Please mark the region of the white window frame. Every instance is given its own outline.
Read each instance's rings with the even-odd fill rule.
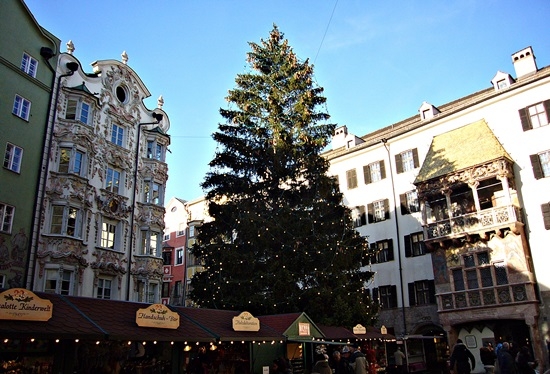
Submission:
[[[155,139],[148,139],[147,142],[147,158],[149,159],[153,159],[159,161],[164,162],[165,158],[165,146],[160,143]]]
[[[78,98],[69,98],[68,101],[65,115],[65,119],[70,120],[74,120],[87,125],[89,124],[92,112],[92,106],[88,103]]]
[[[74,147],[68,146],[61,146],[59,150],[58,172],[61,173],[74,174],[83,177],[87,176],[87,158],[86,152]],[[68,162],[63,162],[63,160],[68,158]]]
[[[17,173],[20,173],[22,161],[23,153],[23,148],[20,147],[8,142],[6,145],[6,149],[5,154],[3,166],[7,169]]]
[[[15,207],[10,205],[5,204],[0,202],[0,232],[6,233],[10,234],[12,231],[13,221],[15,213]]]
[[[126,132],[124,127],[118,124],[113,123],[111,126],[111,137],[110,141],[114,144],[123,147],[124,145],[125,134]]]
[[[418,197],[417,191],[416,190],[412,190],[405,193],[406,197],[407,208],[410,213],[418,212],[420,211],[420,207]],[[415,207],[412,210],[411,207]]]
[[[24,51],[21,63],[21,70],[30,76],[34,78],[36,78],[37,71],[38,67],[38,60],[34,59],[31,55],[25,52]]]
[[[66,236],[77,238],[82,238],[82,233],[83,213],[81,209],[72,205],[58,204],[52,203],[50,211],[50,234]]]
[[[401,157],[402,167],[403,172],[406,172],[411,171],[415,169],[413,152],[412,149],[408,150],[401,153]]]
[[[113,278],[103,277],[98,277],[97,282],[96,293],[96,297],[100,299],[112,299],[113,297],[113,286],[114,282]]]
[[[370,174],[371,183],[377,182],[381,180],[382,180],[381,170],[380,166],[380,162],[375,162],[368,165],[369,170]]]
[[[106,170],[105,185],[105,189],[109,191],[117,194],[121,194],[121,182],[123,178],[122,170],[111,166],[107,166]]]
[[[161,205],[163,201],[162,196],[163,189],[163,185],[153,180],[144,180],[144,197],[143,201],[150,204]],[[155,197],[155,191],[157,192]],[[149,192],[153,191],[153,193]]]
[[[11,113],[26,121],[30,120],[29,119],[31,108],[31,102],[27,99],[17,94],[16,93],[14,100],[13,108]]]
[[[162,241],[161,233],[159,232],[148,230],[142,230],[141,241],[141,250],[139,254],[142,255],[161,257],[162,249],[161,245]]]
[[[544,177],[550,177],[550,150],[547,150],[549,151],[542,152],[538,154],[539,160],[541,167],[542,172]]]
[[[119,251],[120,233],[120,222],[106,218],[104,217],[101,224],[99,243],[102,248],[110,249]]]
[[[46,268],[44,278],[44,292],[48,293],[52,293],[64,295],[72,295],[73,291],[75,275],[73,270],[61,268]],[[48,287],[50,286],[49,282],[55,282],[54,287]]]
[[[543,102],[537,104],[529,106],[527,109],[527,113],[529,117],[532,128],[538,128],[549,124],[548,114],[545,109]]]
[[[184,256],[185,252],[183,247],[181,248],[177,248],[176,251],[176,258],[175,265],[182,265],[184,262]]]
[[[373,202],[374,214],[374,218],[375,222],[382,221],[386,219],[385,210],[385,200],[378,200]]]
[[[178,230],[176,232],[176,237],[180,237],[185,235],[185,231],[186,225],[185,223],[179,223],[178,228]]]

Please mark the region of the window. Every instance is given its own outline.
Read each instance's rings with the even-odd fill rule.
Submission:
[[[509,85],[508,81],[506,79],[502,79],[497,81],[497,87],[499,90],[502,89],[507,88]]]
[[[495,263],[491,263],[489,253],[485,251],[481,252],[473,253],[463,256],[463,267],[452,269],[454,291],[462,291],[466,289],[471,290],[486,287],[492,287],[495,285],[504,285],[508,284],[508,280],[506,268],[504,264],[499,262]]]
[[[347,188],[350,189],[356,188],[357,186],[357,176],[355,168],[350,170],[346,171],[347,184]]]
[[[371,223],[379,222],[390,218],[389,215],[389,202],[388,198],[383,200],[379,200],[374,202],[367,205],[368,217],[368,222]]]
[[[185,235],[185,223],[180,223],[178,226],[178,231],[177,229],[176,236],[179,237]]]
[[[403,215],[415,213],[420,211],[419,203],[417,193],[417,191],[409,191],[400,195],[401,214]]]
[[[352,218],[354,222],[354,227],[359,227],[365,225],[366,225],[366,215],[365,206],[356,206],[352,211]]]
[[[163,145],[158,143],[156,140],[148,140],[147,143],[147,158],[152,159],[159,161],[164,161],[165,154]]]
[[[141,255],[160,256],[160,248],[159,244],[161,243],[161,234],[159,233],[147,230],[142,230],[142,236]]]
[[[5,288],[5,284],[6,278],[4,275],[0,275],[0,288],[3,288],[1,289]]]
[[[435,291],[435,284],[434,280],[422,280],[420,281],[416,281],[408,284],[409,298],[409,302],[410,306],[419,305],[436,304]]]
[[[389,285],[387,286],[382,286],[373,289],[373,297],[376,301],[377,298],[382,309],[397,308],[397,287],[394,285]]]
[[[375,253],[371,257],[371,264],[393,261],[394,259],[393,243],[391,239],[387,240],[378,241],[375,243],[371,243],[371,250]]]
[[[178,248],[176,251],[176,265],[180,265],[183,264],[184,254],[184,249],[182,248]]]
[[[34,78],[36,77],[36,76],[38,61],[26,53],[23,53],[23,56],[21,64],[21,70],[23,71],[30,76]]]
[[[137,281],[137,301],[139,302],[156,303],[157,299],[158,292],[159,286],[157,283],[147,283],[143,280]]]
[[[104,299],[111,299],[112,279],[100,278],[98,279],[97,292],[97,298]]]
[[[124,128],[116,124],[112,124],[111,133],[111,142],[117,145],[122,147],[123,146],[124,134]]]
[[[160,184],[154,181],[149,180],[144,182],[144,199],[146,203],[152,203],[150,204],[160,205],[162,202],[161,196],[161,192],[162,188]]]
[[[544,126],[549,124],[548,114],[550,111],[550,99],[542,102],[535,104],[519,110],[519,113],[523,131],[525,131]]]
[[[52,205],[51,218],[50,233],[53,234],[63,235],[77,238],[81,238],[82,232],[82,211],[78,208],[65,205]]]
[[[64,295],[70,295],[74,292],[72,291],[73,277],[73,271],[62,269],[46,269],[45,278],[44,292],[50,293],[54,293]]]
[[[179,298],[181,295],[182,297],[182,281],[177,281],[175,282],[174,291],[174,298]]]
[[[59,154],[59,161],[58,172],[62,173],[66,173],[75,174],[81,176],[86,176],[85,157],[85,153],[77,149],[73,149],[72,147],[61,147]]]
[[[28,121],[30,113],[31,103],[31,102],[24,98],[18,95],[16,95],[14,101],[14,103],[12,113],[17,116],[27,121]]]
[[[395,154],[396,170],[398,174],[410,171],[415,169],[419,167],[418,151],[415,147],[414,149],[408,150],[399,154]]]
[[[80,122],[85,124],[89,124],[90,112],[90,105],[86,103],[81,100],[75,99],[69,99],[68,101],[65,118],[69,120],[76,120]]]
[[[424,241],[424,237],[423,232],[416,232],[418,233],[413,233],[404,237],[405,251],[405,257],[413,257],[420,256],[426,254],[426,247]]]
[[[118,222],[106,219],[103,219],[101,231],[100,246],[104,248],[119,250],[118,245],[119,247],[119,234],[118,230],[119,224]]]
[[[539,179],[543,178],[550,177],[550,151],[545,151],[538,154],[530,155],[531,162],[535,179]]]
[[[20,173],[21,165],[22,161],[23,149],[17,146],[7,142],[6,147],[4,162],[4,167],[16,173]]]
[[[163,282],[162,286],[161,295],[162,298],[166,298],[170,297],[170,282]]]
[[[0,224],[1,222],[0,232],[7,233],[11,233],[14,215],[15,208],[12,206],[1,203],[0,204],[0,220],[1,218]]]
[[[192,238],[195,236],[195,227],[196,226],[192,225],[190,226],[189,227],[189,237]]]
[[[151,303],[155,303],[157,300],[158,291],[159,285],[156,283],[149,283],[148,286],[147,298],[146,302]]]
[[[163,261],[163,265],[168,266],[172,264],[172,260],[171,262],[172,256],[172,252],[170,251],[165,251],[162,253]]]
[[[550,230],[550,203],[546,203],[541,205],[541,209],[542,213],[544,226],[546,230]]]
[[[169,234],[164,234],[163,241],[167,241],[170,240],[170,234],[168,233]]]
[[[118,194],[120,190],[119,188],[120,186],[121,174],[122,174],[120,170],[111,167],[107,167],[106,176],[106,188],[107,190]]]
[[[368,184],[376,182],[386,178],[385,167],[384,161],[382,160],[370,164],[363,167],[364,179],[364,184]]]

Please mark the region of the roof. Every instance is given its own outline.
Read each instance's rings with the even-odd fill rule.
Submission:
[[[325,340],[340,341],[348,341],[357,339],[356,335],[355,335],[349,330],[343,327],[329,326],[321,325],[317,325],[320,329],[325,337]]]
[[[505,158],[512,160],[485,121],[484,119],[473,123],[436,136],[432,140],[429,150],[414,183],[418,183],[456,172],[462,170],[497,159]]]
[[[287,313],[289,314],[269,315],[257,317],[260,319],[261,324],[265,324],[269,326],[276,331],[281,334],[285,334],[291,325],[300,317],[302,313]]]
[[[238,316],[241,312],[237,311],[201,308],[178,307],[172,307],[182,315],[194,321],[202,328],[217,336],[217,340],[226,341],[263,341],[267,340],[272,341],[285,339],[283,335],[268,325],[260,322],[260,331],[235,331],[233,328],[233,318]]]
[[[366,329],[366,334],[355,334],[355,335],[358,339],[371,340],[377,339],[380,340],[394,340],[396,339],[394,335],[390,334],[381,334],[380,329],[373,327],[375,326],[367,326]]]

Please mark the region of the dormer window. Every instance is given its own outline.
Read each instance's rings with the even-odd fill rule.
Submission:
[[[492,84],[496,92],[497,91],[502,90],[507,88],[511,86],[514,82],[513,78],[508,74],[500,71],[499,70],[491,81]]]
[[[440,113],[439,109],[432,105],[424,101],[419,110],[419,111],[421,115],[421,119],[422,121],[431,119],[436,115]]]

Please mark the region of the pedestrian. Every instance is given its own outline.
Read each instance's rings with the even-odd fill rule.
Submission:
[[[507,341],[502,343],[502,348],[499,349],[497,355],[497,360],[500,374],[517,374],[517,370],[514,357],[510,353],[510,345]]]
[[[517,369],[519,374],[535,374],[534,365],[533,361],[530,354],[528,346],[522,346],[516,357],[515,362],[516,360]]]
[[[349,361],[354,370],[354,374],[368,374],[368,363],[366,359],[366,356],[362,353],[358,344],[356,343],[350,345],[349,349],[351,353]]]
[[[288,365],[287,360],[282,357],[281,357],[279,358],[278,358],[273,361],[272,368],[271,372],[274,374],[292,374],[292,370],[290,369],[290,365]]]
[[[482,347],[480,349],[480,357],[485,369],[486,373],[487,374],[493,374],[495,370],[496,353],[495,352],[491,343],[487,343]]]
[[[461,339],[458,339],[450,358],[450,364],[451,370],[456,374],[468,374],[475,369],[475,358],[471,352],[467,348],[463,343]],[[454,368],[456,363],[456,369]],[[471,366],[469,365],[471,361]]]
[[[312,370],[312,373],[327,374],[332,374],[332,370],[329,365],[328,361],[323,353],[318,353],[315,355],[316,361]]]
[[[404,359],[406,363],[406,357],[404,353],[402,352],[401,347],[398,347],[394,354],[394,358],[396,367],[396,374],[403,374],[405,373],[404,368]]]

